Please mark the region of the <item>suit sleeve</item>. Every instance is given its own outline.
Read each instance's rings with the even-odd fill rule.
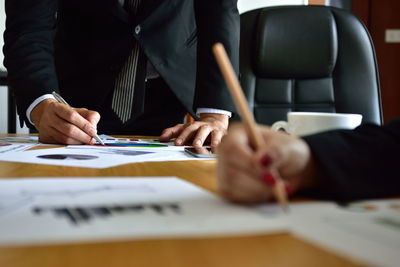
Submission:
[[[228,90],[212,53],[211,46],[217,42],[221,42],[225,47],[236,72],[238,74],[239,66],[239,47],[240,25],[240,19],[237,7],[237,0],[195,0],[195,7],[197,27],[198,31],[197,62],[197,72],[196,89],[194,101],[194,110],[201,107],[221,109],[235,112],[235,108],[230,96]]]
[[[53,51],[53,42],[56,26],[56,13],[59,0],[5,0],[6,22],[6,30],[4,34],[4,38],[5,44],[3,50],[5,58],[4,64],[7,69],[9,85],[13,92],[16,99],[18,112],[21,119],[25,121],[28,126],[32,127],[26,118],[25,113],[29,105],[38,97],[53,91],[58,91],[58,85],[54,62]]]
[[[304,138],[309,145],[321,172],[321,185],[314,191],[313,195],[320,197],[345,201],[367,198],[375,198],[397,196],[400,194],[400,172],[399,168],[400,158],[400,118],[383,126],[371,125],[366,124],[359,127],[353,131],[347,130],[332,131],[324,133],[309,136]]]

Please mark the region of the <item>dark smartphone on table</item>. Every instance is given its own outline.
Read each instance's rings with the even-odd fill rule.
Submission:
[[[197,148],[193,147],[187,147],[183,150],[188,154],[198,158],[216,158],[217,156],[215,149],[210,147],[201,147]]]

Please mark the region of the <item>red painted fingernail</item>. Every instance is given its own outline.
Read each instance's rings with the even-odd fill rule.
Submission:
[[[275,177],[271,174],[269,172],[265,173],[262,177],[262,180],[269,185],[273,186],[274,185],[275,185],[277,181]]]
[[[272,163],[272,160],[270,156],[266,155],[264,155],[261,159],[260,161],[261,165],[265,167],[269,167]]]

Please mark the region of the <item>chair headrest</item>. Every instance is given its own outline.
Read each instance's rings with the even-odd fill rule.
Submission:
[[[338,39],[334,15],[329,11],[331,10],[321,7],[300,7],[274,8],[262,9],[259,14],[256,33],[253,57],[256,74],[261,77],[270,78],[314,78],[331,76],[333,70],[336,62],[338,46]]]

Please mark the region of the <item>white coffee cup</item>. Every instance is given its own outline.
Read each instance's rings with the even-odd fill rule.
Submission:
[[[287,115],[287,121],[277,121],[270,127],[274,130],[283,130],[290,134],[298,136],[303,136],[325,131],[336,129],[353,129],[360,125],[362,120],[362,115],[358,114],[336,113],[308,112],[289,112]]]

